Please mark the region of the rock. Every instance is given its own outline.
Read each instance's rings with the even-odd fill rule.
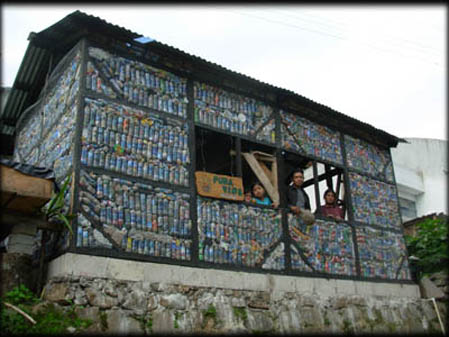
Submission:
[[[283,334],[287,333],[297,333],[300,331],[300,327],[299,314],[296,310],[283,310],[279,313],[278,318],[278,325],[279,332]]]
[[[354,297],[349,297],[347,302],[348,304],[349,305],[362,306],[367,306],[367,303],[365,298],[357,296],[352,296]]]
[[[314,307],[316,305],[316,301],[313,297],[304,295],[306,296],[301,296],[301,306],[312,307]]]
[[[130,316],[132,312],[119,309],[115,309],[113,310],[107,311],[107,333],[120,334],[144,334],[140,322],[134,318]]]
[[[108,296],[97,290],[93,288],[87,288],[86,291],[86,296],[88,301],[90,305],[95,306],[97,306],[102,309],[109,309],[113,307],[114,306],[118,305],[118,300],[119,299]]]
[[[174,327],[174,315],[168,310],[164,311],[157,311],[152,313],[152,329],[153,333],[160,333],[164,334],[177,332]]]
[[[147,308],[148,311],[152,311],[156,309],[157,309],[159,301],[159,296],[157,295],[150,295],[148,299],[148,303]]]
[[[68,333],[75,333],[76,329],[76,328],[69,326],[70,327],[66,327],[68,328],[66,329]]]
[[[174,309],[180,310],[184,310],[186,307],[188,302],[186,296],[179,294],[171,294],[169,295],[164,295],[160,297],[160,299],[159,303],[163,306]]]
[[[91,282],[91,280],[89,278],[81,276],[79,281],[79,285],[83,288],[86,288],[90,286]]]
[[[346,297],[336,297],[333,301],[332,306],[337,310],[344,308],[348,306],[348,298]]]
[[[132,310],[138,315],[143,315],[145,312],[147,308],[147,303],[146,294],[140,289],[136,289],[126,296],[125,295],[124,301],[122,305],[123,308]]]
[[[321,315],[321,314],[316,307],[299,307],[300,319],[305,332],[318,332],[323,330],[323,321]]]
[[[50,283],[46,288],[44,297],[47,301],[51,302],[55,302],[61,304],[67,304],[67,300],[66,296],[68,295],[68,285],[64,283]]]
[[[430,280],[438,287],[446,285],[449,283],[448,276],[447,272],[441,271],[440,272],[432,274],[430,277]]]
[[[207,310],[209,306],[210,305],[214,303],[214,300],[215,298],[212,293],[204,292],[201,297],[198,298],[197,302],[197,306],[199,310]]]
[[[118,297],[117,288],[113,285],[111,281],[107,281],[104,285],[103,289],[104,293],[108,295],[109,296],[114,297]]]
[[[88,302],[84,292],[80,290],[76,290],[75,292],[74,299],[74,304],[79,305],[86,305]]]
[[[33,306],[31,310],[31,314],[34,315],[38,314],[40,311],[44,311],[49,304],[51,302],[45,301],[43,302],[41,302]]]
[[[246,307],[246,303],[245,299],[236,297],[232,297],[231,300],[231,306],[234,307],[241,308]]]
[[[249,331],[267,332],[273,330],[274,326],[274,324],[272,318],[268,314],[264,312],[248,310],[247,316],[247,320],[245,323],[245,325]]]
[[[435,297],[433,298],[440,299],[445,297],[445,296],[444,292],[440,289],[427,277],[423,277],[419,283],[419,287],[423,298],[430,298]]]
[[[270,308],[269,303],[265,302],[266,301],[256,300],[250,300],[248,303],[248,307],[253,308],[267,310]]]
[[[99,314],[100,312],[98,307],[89,307],[85,308],[77,307],[75,310],[75,312],[80,319],[90,319],[94,322],[99,322]]]

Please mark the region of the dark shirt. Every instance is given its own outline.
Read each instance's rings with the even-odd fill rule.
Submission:
[[[293,206],[297,206],[297,200],[298,202],[297,194],[299,189],[303,194],[304,200],[304,209],[308,209],[309,210],[311,209],[310,205],[310,201],[308,196],[307,194],[301,186],[298,190],[293,184],[288,186],[287,195],[287,202],[289,207]]]

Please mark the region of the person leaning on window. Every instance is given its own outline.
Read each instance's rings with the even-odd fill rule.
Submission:
[[[324,193],[323,197],[325,201],[324,205],[320,206],[319,210],[323,216],[330,217],[334,218],[338,220],[342,220],[344,217],[344,213],[343,208],[338,205],[337,202],[336,193],[331,189],[327,189]],[[318,213],[318,209],[315,213],[316,214]]]
[[[292,181],[288,187],[287,194],[287,200],[288,206],[291,211],[297,215],[299,215],[303,209],[311,210],[309,197],[302,187],[304,180],[304,174],[303,170],[298,168],[293,173],[292,177]]]

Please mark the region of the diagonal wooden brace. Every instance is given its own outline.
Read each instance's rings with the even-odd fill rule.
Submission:
[[[258,152],[252,152],[250,153],[242,153],[242,154],[257,177],[265,188],[267,193],[273,202],[279,204],[279,198],[277,176],[277,164],[275,159],[270,155],[265,154]],[[260,162],[256,158],[256,154],[260,161],[268,161],[272,162],[272,169],[271,172],[264,163]],[[266,156],[268,158],[263,158]]]

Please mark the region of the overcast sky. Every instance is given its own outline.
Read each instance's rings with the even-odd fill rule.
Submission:
[[[397,6],[367,5],[352,6],[274,5],[267,6],[241,5],[226,6],[214,4],[209,5],[131,6],[104,6],[8,5],[2,4],[2,86],[12,86],[28,43],[27,38],[30,32],[40,32],[76,10],[99,17],[108,22],[128,29],[253,78],[294,92],[399,137],[447,139],[446,84],[447,69],[446,54],[446,7],[442,5],[401,5]]]

